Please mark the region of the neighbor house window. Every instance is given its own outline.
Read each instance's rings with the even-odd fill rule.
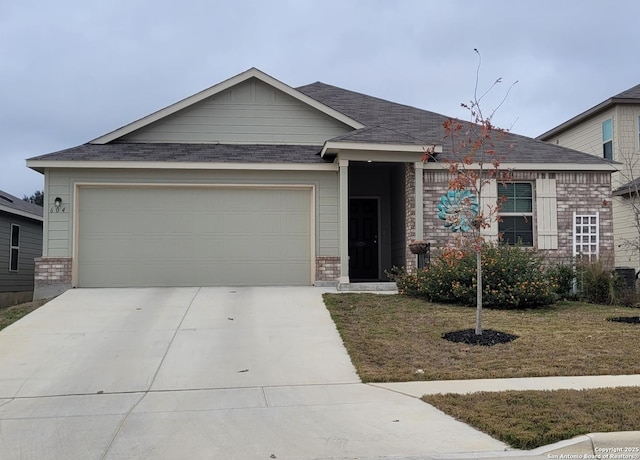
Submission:
[[[612,143],[613,139],[613,134],[612,119],[606,119],[602,124],[602,131],[603,153],[603,157],[606,159],[613,160],[613,147]]]
[[[524,246],[533,246],[533,204],[532,183],[510,183],[508,184],[498,184],[498,196],[507,198],[500,207],[498,229],[502,242],[512,245],[516,244],[520,244]]]
[[[638,118],[638,150],[640,150],[640,115]]]
[[[598,258],[599,248],[599,215],[597,212],[593,214],[580,214],[574,213],[574,233],[573,237],[574,243],[574,256],[578,256],[590,261]]]
[[[9,271],[18,271],[19,267],[19,258],[20,236],[20,226],[15,224],[11,224],[10,245]]]

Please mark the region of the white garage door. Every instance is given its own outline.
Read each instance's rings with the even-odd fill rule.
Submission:
[[[250,188],[148,187],[131,188],[109,187],[82,187],[79,192],[78,229],[78,286],[83,287],[297,285],[311,285],[311,193],[309,189]]]

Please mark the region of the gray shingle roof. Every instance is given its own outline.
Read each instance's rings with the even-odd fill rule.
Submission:
[[[640,101],[640,84],[633,87],[614,96],[613,97],[612,99],[635,99],[639,101]]]
[[[450,145],[445,140],[444,122],[450,118],[436,113],[362,94],[318,82],[297,88],[303,94],[366,126],[330,140],[335,141],[389,144],[430,145],[443,145],[443,151],[439,156],[442,160],[450,159],[454,160]],[[322,163],[327,161],[318,156],[322,146],[259,145],[136,143],[122,143],[115,141],[107,144],[88,144],[32,158],[29,160],[141,161],[178,162],[303,163]],[[539,163],[603,164],[606,160],[580,152],[515,134],[507,133],[500,139],[494,141],[500,161],[518,163]]]
[[[367,126],[383,126],[386,130],[385,142],[407,143],[407,139],[415,139],[414,143],[424,145],[443,144],[443,153],[438,156],[444,160],[448,159],[455,160],[450,144],[444,141],[445,133],[444,122],[450,119],[443,115],[409,106],[395,103],[322,83],[317,82],[297,89],[308,96],[354,119]],[[581,152],[512,133],[507,133],[499,139],[494,140],[497,155],[502,162],[525,163],[550,163],[603,164],[606,160]],[[360,142],[365,142],[366,138],[361,136]]]
[[[227,162],[250,163],[324,163],[328,162],[319,156],[322,146],[270,145],[188,144],[146,143],[111,143],[109,144],[85,144],[75,147],[31,158],[31,160],[90,161],[147,161],[170,162]]]
[[[640,104],[640,84],[639,84],[614,96],[583,112],[575,116],[563,123],[539,135],[536,139],[545,140],[549,140],[563,132],[604,111],[618,104]]]
[[[19,198],[0,190],[0,205],[4,208],[9,208],[9,209],[42,217],[43,215],[43,209],[42,207],[23,200]]]

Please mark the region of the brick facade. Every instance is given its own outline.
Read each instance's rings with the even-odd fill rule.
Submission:
[[[599,231],[600,243],[600,260],[609,261],[613,260],[614,245],[613,240],[613,221],[611,199],[611,177],[609,173],[591,172],[559,172],[551,173],[516,171],[513,174],[513,181],[524,181],[533,182],[537,179],[547,177],[552,173],[556,180],[558,250],[545,250],[547,257],[562,261],[569,261],[573,256],[573,212],[588,214],[599,213],[600,225]],[[430,242],[433,250],[445,246],[452,236],[451,232],[444,228],[442,221],[437,218],[437,205],[441,196],[447,192],[449,181],[449,171],[438,171],[426,170],[424,174],[424,229],[425,241]]]
[[[337,282],[340,276],[340,257],[336,256],[316,256],[316,281],[324,281]]]
[[[71,287],[72,279],[72,259],[69,257],[42,257],[35,259],[35,274],[34,299],[49,298],[60,294]]]
[[[415,166],[411,163],[405,163],[405,210],[406,214],[405,219],[405,233],[406,237],[405,258],[406,263],[405,267],[407,271],[412,272],[417,266],[417,257],[409,251],[408,244],[415,239]]]

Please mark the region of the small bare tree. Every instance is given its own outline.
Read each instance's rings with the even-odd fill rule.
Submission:
[[[483,94],[478,91],[481,62],[481,56],[478,50],[474,49],[478,57],[474,94],[470,103],[460,105],[469,112],[470,118],[467,122],[449,118],[444,124],[445,142],[450,143],[451,158],[445,160],[450,174],[449,191],[441,201],[439,217],[445,221],[445,226],[458,233],[458,242],[464,240],[471,245],[476,255],[476,280],[477,286],[475,335],[482,335],[483,282],[482,277],[482,252],[486,242],[482,231],[491,226],[491,222],[499,220],[498,213],[501,200],[483,205],[483,192],[492,180],[506,182],[511,179],[509,171],[500,169],[500,162],[506,152],[501,156],[497,151],[495,142],[503,137],[507,130],[494,126],[492,120],[495,114],[505,101],[516,81],[510,86],[497,106],[488,114],[484,113],[481,106],[483,99],[502,81],[499,77]],[[424,159],[439,161],[433,148],[427,150]]]

